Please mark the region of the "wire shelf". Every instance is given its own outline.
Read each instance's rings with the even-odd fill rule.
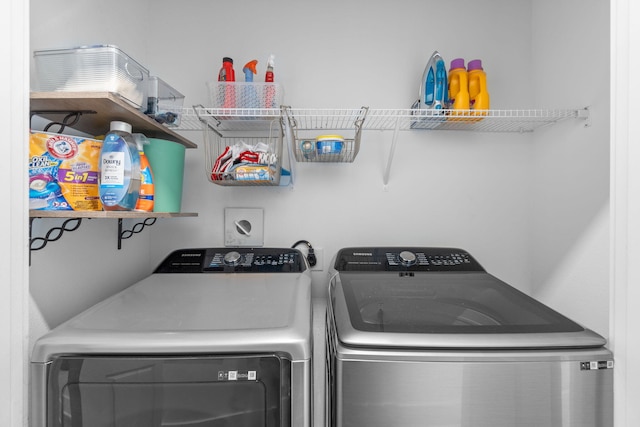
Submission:
[[[542,109],[512,110],[430,110],[408,109],[369,109],[362,124],[362,130],[446,130],[488,132],[531,132],[538,128],[571,118],[589,119],[589,109],[546,110]],[[231,131],[261,131],[268,130],[270,121],[282,117],[284,109],[295,120],[297,130],[349,130],[354,128],[354,122],[362,115],[362,108],[352,109],[300,109],[287,107],[266,109],[246,108],[209,108],[201,106],[183,109],[181,125],[177,130],[202,130],[202,121],[220,132]]]
[[[272,121],[281,118],[282,113],[280,108],[212,108],[201,106],[193,106],[195,107],[185,109],[182,113],[182,118],[179,130],[202,130],[202,124],[204,123],[211,129],[220,132],[249,131],[269,131]]]
[[[588,118],[588,110],[569,109],[565,110],[543,110],[539,109],[521,110],[422,110],[416,109],[394,110],[372,109],[368,114],[363,126],[364,130],[388,130],[392,129],[407,130],[445,130],[491,132],[531,132],[538,128],[545,126],[570,118]]]
[[[399,131],[418,131],[422,130],[437,131],[451,130],[456,131],[528,133],[540,128],[568,119],[581,119],[585,121],[585,126],[589,126],[589,109],[558,109],[552,110],[538,109],[516,110],[432,110],[410,109],[369,109],[365,107],[357,109],[299,109],[283,106],[279,108],[258,109],[252,108],[209,108],[201,106],[183,110],[180,128],[175,130],[200,130],[204,128],[215,133],[220,138],[232,133],[252,131],[256,134],[266,134],[276,118],[285,129],[290,151],[299,162],[352,162],[359,151],[361,131],[368,130],[393,131],[392,142],[383,179],[385,187],[389,181],[390,171]],[[353,139],[345,138],[344,152],[334,155],[310,156],[307,150],[309,133],[323,130],[342,131],[353,131],[354,135]]]

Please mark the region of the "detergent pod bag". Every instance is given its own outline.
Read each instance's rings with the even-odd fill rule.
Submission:
[[[71,210],[94,211],[102,210],[102,204],[99,197],[98,174],[99,158],[102,141],[86,138],[53,133],[39,132],[31,132],[30,137],[29,172],[29,199],[30,209],[43,210]]]

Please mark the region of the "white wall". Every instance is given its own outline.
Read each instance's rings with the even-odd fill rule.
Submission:
[[[3,12],[0,16],[0,35],[4,42],[0,47],[0,53],[6,62],[0,71],[0,113],[4,120],[3,152],[4,164],[0,171],[0,179],[3,183],[5,201],[0,217],[0,231],[2,235],[0,246],[0,426],[17,427],[26,425],[27,391],[28,372],[27,365],[28,324],[27,319],[28,274],[26,245],[28,228],[26,186],[27,157],[28,83],[28,3],[18,0],[11,0],[3,4]]]
[[[287,246],[302,238],[325,250],[325,264],[340,247],[350,245],[402,244],[462,246],[470,250],[488,268],[525,289],[529,289],[529,267],[525,255],[528,237],[527,224],[528,174],[531,136],[402,132],[387,192],[383,189],[382,178],[392,133],[364,132],[360,154],[353,164],[298,164],[295,189],[227,188],[208,184],[203,168],[202,150],[187,150],[189,172],[184,204],[201,212],[199,219],[167,223],[167,231],[152,234],[152,258],[158,260],[174,245],[222,245],[223,207],[253,206],[265,208],[266,245]],[[449,60],[461,55],[467,59],[482,58],[488,71],[494,105],[512,108],[532,98],[533,88],[521,82],[530,80],[530,5],[528,1],[493,1],[490,6],[511,16],[505,21],[477,2],[438,3],[430,1],[371,2],[351,1],[308,2],[286,1],[223,4],[200,1],[187,2],[178,10],[171,10],[174,27],[190,29],[180,37],[166,37],[164,42],[150,45],[149,67],[161,73],[187,95],[188,104],[207,103],[206,81],[215,79],[223,56],[234,57],[237,76],[245,62],[258,58],[261,79],[268,54],[276,54],[276,78],[285,86],[285,102],[295,107],[408,108],[417,97],[419,81],[427,59],[436,48]],[[172,5],[168,1],[154,2],[153,15],[157,21]],[[317,274],[314,286],[316,296],[324,293],[324,274]],[[501,66],[507,56],[514,60],[509,70]],[[477,16],[487,17],[480,25]]]
[[[323,297],[326,266],[338,248],[350,245],[441,245],[468,248],[488,270],[523,290],[531,290],[529,223],[531,135],[402,132],[387,188],[383,189],[382,178],[392,133],[372,131],[364,133],[361,151],[354,164],[298,164],[295,188],[224,188],[208,183],[204,171],[204,149],[200,132],[187,133],[200,147],[188,151],[183,210],[199,212],[199,218],[162,220],[131,242],[119,253],[113,250],[114,225],[89,223],[33,256],[31,288],[39,330],[53,326],[96,301],[138,279],[171,250],[181,246],[222,246],[223,207],[264,207],[266,246],[288,246],[302,238],[325,250],[325,271],[314,273],[314,295]],[[199,0],[182,3],[178,9],[172,1],[136,2],[109,2],[109,6],[84,2],[68,7],[68,0],[34,1],[32,8],[32,49],[100,43],[116,44],[186,95],[186,104],[208,104],[205,82],[216,78],[222,56],[233,56],[239,77],[244,63],[256,57],[262,79],[266,59],[271,52],[276,55],[275,78],[285,86],[285,102],[295,107],[408,108],[417,97],[419,79],[429,56],[437,48],[449,61],[455,57],[481,58],[487,69],[494,108],[533,107],[533,85],[522,83],[531,81],[531,13],[529,0],[480,3],[469,0],[454,4],[404,0],[398,3],[374,4],[362,0],[318,2],[280,0],[273,2],[246,1],[226,4]],[[49,274],[68,259],[67,253],[80,250],[74,265],[73,279]],[[89,32],[76,24],[96,10],[98,19]],[[123,272],[113,278],[112,264],[118,264]],[[69,291],[76,296],[73,302],[62,301]],[[147,238],[150,244],[150,262],[145,258]],[[57,22],[55,33],[45,23]],[[510,20],[499,18],[506,12]]]
[[[149,274],[149,235],[155,226],[123,242],[122,250],[117,251],[117,220],[85,219],[76,231],[64,233],[60,240],[49,243],[43,250],[31,252],[30,283],[30,326],[32,339],[81,311]],[[147,1],[123,2],[76,1],[62,0],[52,1],[31,1],[31,41],[30,54],[33,50],[100,44],[110,44],[125,47],[127,53],[144,63],[147,57],[148,29],[152,27],[152,23],[143,18],[149,13]],[[34,237],[42,237],[53,227],[60,227],[63,221],[54,219],[36,219],[33,223],[32,232]],[[132,220],[124,220],[124,226],[129,229],[136,223]],[[34,120],[34,126],[41,122]]]
[[[574,1],[562,1],[554,18],[543,18],[556,2],[505,1],[440,3],[404,0],[398,3],[374,4],[361,0],[316,3],[281,0],[267,3],[255,1],[227,4],[195,0],[180,5],[167,1],[126,3],[129,13],[123,16],[117,2],[107,6],[80,2],[69,9],[67,0],[36,2],[32,10],[32,49],[99,43],[116,44],[186,95],[186,104],[208,104],[205,82],[215,79],[223,56],[233,56],[239,79],[244,62],[257,58],[261,79],[268,54],[276,54],[275,78],[285,86],[285,102],[295,107],[406,108],[416,99],[420,76],[430,54],[437,49],[449,60],[455,57],[481,58],[487,70],[493,108],[570,107],[589,105],[593,107],[593,126],[585,130],[578,121],[570,121],[539,135],[402,132],[387,189],[381,183],[392,134],[374,131],[364,132],[360,155],[353,164],[298,164],[295,188],[227,188],[208,183],[204,171],[204,149],[200,132],[187,132],[200,148],[187,151],[183,210],[199,212],[198,218],[164,220],[126,244],[122,252],[113,251],[114,223],[96,225],[97,219],[33,256],[31,291],[44,322],[51,326],[145,274],[171,250],[180,246],[222,246],[223,207],[264,207],[266,246],[288,246],[302,238],[325,250],[325,267],[338,248],[350,245],[405,244],[459,246],[470,250],[490,272],[526,291],[539,293],[550,304],[569,310],[582,321],[605,335],[608,327],[606,307],[592,309],[607,291],[607,265],[590,275],[585,309],[577,308],[570,296],[583,282],[584,263],[606,253],[607,165],[606,148],[608,121],[601,118],[606,107],[607,75],[599,75],[606,61],[552,85],[552,67],[542,67],[549,55],[548,63],[584,64],[593,50],[607,57],[607,9],[594,0],[592,8],[578,8]],[[564,22],[575,6],[583,15],[571,25],[603,29],[589,34],[590,51],[575,49],[570,26],[565,37],[553,38],[536,29]],[[66,261],[70,252],[76,253],[74,281],[49,274]],[[89,32],[75,24],[98,7],[100,18]],[[324,271],[314,275],[314,295],[324,294]],[[74,302],[61,301],[67,291],[78,295]],[[121,266],[122,274],[112,277],[112,262]],[[51,33],[49,25],[36,25],[55,20],[57,31]],[[171,22],[158,34],[156,22]],[[152,249],[147,260],[147,238]],[[39,233],[49,225],[37,224]],[[573,161],[578,148],[581,161]]]
[[[116,43],[143,62],[152,62],[156,72],[186,93],[189,104],[205,101],[204,86],[196,90],[194,86],[215,73],[222,55],[246,56],[240,47],[228,45],[244,41],[247,56],[255,55],[260,60],[273,51],[278,55],[277,77],[286,83],[288,100],[295,101],[295,106],[356,106],[369,102],[372,107],[404,107],[406,98],[412,98],[426,57],[437,47],[449,58],[477,53],[485,59],[492,91],[493,107],[525,107],[519,101],[533,95],[525,86],[507,76],[495,79],[496,73],[503,74],[503,62],[498,63],[496,56],[512,58],[516,76],[530,76],[541,63],[532,60],[543,57],[537,47],[565,46],[572,55],[581,50],[580,58],[591,57],[590,66],[594,65],[593,58],[606,62],[608,55],[601,51],[601,40],[596,35],[610,24],[599,2],[590,2],[586,8],[583,2],[481,2],[485,7],[480,15],[474,11],[463,26],[455,29],[456,38],[446,35],[452,33],[451,22],[462,22],[445,18],[437,11],[445,11],[447,4],[438,3],[435,12],[429,6],[436,2],[407,2],[393,10],[379,10],[383,6],[363,4],[358,8],[345,8],[343,2],[334,7],[328,2],[319,3],[311,17],[324,16],[330,21],[310,18],[308,12],[314,3],[292,2],[288,4],[268,2],[269,11],[255,11],[245,6],[248,3],[235,2],[233,11],[226,10],[224,5],[209,6],[209,2],[182,2],[177,11],[167,2],[153,2],[153,12],[148,12],[149,2],[109,2],[110,3],[73,1],[31,1],[31,28],[34,46],[39,48],[98,42]],[[595,302],[594,295],[608,287],[597,280],[589,280],[588,271],[595,271],[596,278],[601,276],[601,248],[606,244],[602,225],[607,209],[598,210],[598,197],[569,192],[566,200],[583,200],[575,204],[587,207],[585,213],[578,209],[566,209],[572,203],[562,203],[565,208],[561,216],[571,235],[557,239],[567,256],[539,258],[532,264],[527,256],[554,241],[552,233],[565,228],[554,224],[548,228],[532,223],[532,214],[521,219],[531,233],[524,237],[517,230],[514,237],[504,236],[500,225],[509,213],[534,211],[549,216],[550,210],[534,199],[534,208],[521,198],[514,198],[515,188],[521,184],[520,177],[512,185],[502,184],[508,191],[492,190],[488,199],[508,204],[505,214],[499,208],[492,212],[499,217],[492,220],[486,212],[489,204],[481,205],[486,196],[486,187],[474,194],[483,184],[496,184],[496,175],[457,196],[440,191],[437,198],[430,197],[426,186],[412,186],[412,174],[397,158],[392,173],[389,193],[381,191],[381,178],[384,149],[382,147],[389,135],[373,135],[367,138],[371,143],[353,165],[335,165],[326,169],[320,165],[309,165],[301,172],[295,190],[271,189],[270,191],[222,189],[206,183],[200,170],[202,150],[189,150],[189,164],[199,168],[188,175],[185,210],[199,210],[201,218],[165,221],[154,226],[150,236],[141,236],[140,246],[130,247],[127,260],[120,257],[121,264],[136,270],[144,263],[145,238],[151,238],[154,249],[147,270],[172,247],[204,243],[213,245],[221,244],[221,223],[222,207],[250,205],[246,200],[254,200],[267,208],[267,243],[271,245],[286,244],[301,236],[289,236],[287,229],[298,230],[299,223],[305,232],[303,236],[330,252],[344,243],[379,242],[383,238],[399,244],[415,239],[420,244],[441,244],[443,242],[467,246],[495,274],[537,293],[550,303],[586,317],[586,311],[593,311],[586,323],[600,331],[605,324],[597,312],[604,309],[605,301]],[[634,236],[627,236],[627,230],[635,230],[637,197],[627,186],[625,173],[632,169],[622,167],[628,160],[625,153],[617,153],[616,171],[621,168],[613,188],[618,190],[615,207],[620,218],[614,220],[614,235],[618,236],[613,259],[618,261],[613,277],[617,297],[612,314],[615,318],[617,372],[617,426],[638,425],[637,392],[640,383],[633,361],[637,358],[637,311],[632,304],[637,302],[632,250],[628,258],[628,247],[633,246]],[[489,153],[482,160],[501,159],[500,166],[514,159],[519,160],[516,166],[536,170],[534,162],[520,161],[524,153],[503,154],[500,149],[513,146],[505,141],[517,140],[517,145],[531,146],[530,138],[474,135],[470,141],[468,136],[439,135],[422,142],[423,137],[401,135],[401,152],[417,149],[424,160],[434,157],[432,167],[449,159],[442,154],[468,153],[468,148],[476,155],[481,148],[474,147],[476,137],[483,146],[489,141]],[[61,261],[57,266],[53,261],[45,266],[52,272],[45,283],[45,273],[35,271],[46,267],[36,259],[29,272],[42,275],[43,279],[31,282],[31,286],[59,288],[60,294],[96,298],[97,289],[82,286],[108,270],[97,265],[84,266],[72,261],[75,279],[71,281],[59,275],[65,252],[74,248],[66,237],[36,256]],[[380,202],[375,207],[381,207],[385,216],[405,218],[408,212],[425,212],[431,220],[430,209],[439,209],[435,219],[442,219],[447,206],[458,206],[443,224],[428,224],[418,236],[397,224],[382,229],[382,221],[373,220],[370,210],[364,215],[354,207],[343,187],[353,192],[354,186],[342,177],[352,178],[358,185],[357,194],[376,195]],[[631,47],[639,41],[629,22],[639,15],[635,3],[626,0],[611,0],[617,15],[612,17],[612,30],[622,48],[615,60],[619,74],[627,77],[615,79],[624,87],[612,89],[616,94],[626,93],[624,86],[632,80],[626,72],[629,55],[635,65],[637,55]],[[326,82],[334,83],[336,76],[328,63],[318,58],[318,51],[329,50],[346,64],[354,64],[350,54],[370,65],[367,68],[353,67],[348,82],[354,74],[374,77],[364,79],[375,87],[355,84],[326,94],[322,89]],[[574,146],[576,135],[588,137],[584,139],[585,169],[592,167],[600,176],[605,159],[598,160],[591,150],[599,150],[600,130],[589,129],[583,134],[570,123],[560,125],[556,132],[569,132],[569,138],[557,137],[556,140],[569,141],[568,146]],[[557,40],[532,33],[532,40],[542,39],[527,47],[527,37],[521,33],[532,24],[523,16],[532,8],[532,19],[540,22],[541,12],[552,5],[561,11],[565,21],[549,18],[557,25],[547,27],[551,34],[567,28]],[[95,258],[114,256],[112,226],[84,226],[76,233],[87,239],[98,239],[91,247],[81,241],[80,250],[99,248]],[[492,12],[495,9],[509,10],[508,16],[517,8],[516,19],[505,24],[513,26],[499,35],[486,36],[495,42],[476,37],[474,30],[479,24],[497,34],[504,23]],[[590,89],[606,90],[600,80],[572,93],[570,106],[584,102],[594,108],[606,108],[581,96],[598,98]],[[590,294],[583,310],[570,296],[577,290],[569,282],[576,277],[591,284],[587,288]],[[247,15],[270,17],[260,25],[248,26],[246,31],[235,30],[224,35],[231,22],[245,22]],[[83,307],[67,307],[56,314],[55,304],[40,301],[39,306],[60,318],[74,314]],[[465,229],[456,231],[457,220],[468,220],[474,215],[477,224],[488,224],[488,231]],[[142,16],[169,15],[177,23],[167,27],[165,18],[162,25],[145,25]],[[633,129],[633,111],[628,116],[614,137],[629,142],[629,131]],[[529,148],[529,155],[545,159],[544,138],[534,135],[534,148]],[[356,29],[328,24],[337,14],[346,13]],[[314,213],[311,218],[316,221],[302,221],[308,212],[297,204],[308,202],[326,215]],[[504,243],[521,242],[509,247],[510,251],[496,251],[492,239],[476,240],[487,236],[501,237],[496,246]],[[2,15],[20,24],[18,1],[12,1],[13,14]],[[331,243],[323,240],[326,234],[319,232],[318,223],[335,229],[330,235]],[[450,10],[446,18],[457,17],[465,5],[473,7],[470,1]],[[20,398],[13,395],[9,407],[13,414],[19,413]],[[522,188],[530,188],[536,194],[544,193],[544,187],[525,182]],[[559,147],[563,158],[579,151],[582,163],[583,151]],[[254,49],[245,40],[248,31],[262,47]],[[341,204],[337,208],[327,201],[329,194],[338,194]],[[341,39],[335,47],[324,49],[324,39]],[[567,63],[581,72],[585,72],[585,62],[573,61]],[[619,112],[627,112],[629,103],[619,95]],[[414,25],[395,24],[399,12]],[[19,359],[2,354],[3,366],[12,361],[19,365]],[[344,226],[355,218],[365,220],[363,225],[357,220],[354,230]],[[201,6],[203,11],[188,17],[189,8]],[[332,26],[333,34],[319,33],[318,28]],[[11,369],[4,370],[13,380],[21,376]],[[25,220],[12,219],[7,232]],[[473,45],[462,45],[460,30]],[[149,28],[157,29],[153,36],[135,38],[139,34],[150,34]],[[9,425],[18,426],[20,415],[14,415]],[[202,48],[197,53],[188,48],[194,42]],[[507,233],[519,226],[509,219]],[[389,51],[399,53],[390,66]],[[539,91],[545,83],[531,77]],[[5,336],[5,328],[1,337],[15,347],[15,341]],[[428,168],[422,167],[414,175],[426,175]],[[105,290],[114,292],[121,284],[111,288],[107,280]],[[465,208],[482,207],[472,215]],[[171,39],[170,48],[163,49],[163,43]],[[604,120],[604,116],[593,114],[593,120]],[[473,238],[464,239],[468,231],[474,231]],[[93,16],[89,26],[85,25],[87,16]],[[374,230],[366,225],[375,222],[378,225]],[[488,170],[494,168],[496,163],[488,162]],[[552,200],[558,201],[558,192],[552,194]],[[487,20],[470,19],[487,15]],[[568,80],[582,82],[582,76]],[[19,129],[19,117],[12,129]],[[559,286],[558,291],[550,289],[551,284]],[[510,205],[524,204],[526,208],[518,208]],[[464,166],[473,163],[465,157]],[[547,262],[552,259],[551,275]],[[3,394],[8,383],[3,379]],[[385,49],[376,49],[378,41]],[[572,166],[571,171],[585,173]],[[557,167],[552,168],[553,174],[559,173]],[[20,82],[15,76],[9,82]],[[131,274],[130,281],[135,280],[136,274]],[[21,281],[13,281],[15,289]],[[18,183],[11,188],[22,188]]]
[[[640,312],[638,308],[640,301],[640,265],[637,261],[640,255],[640,170],[637,166],[640,161],[640,153],[637,142],[640,137],[637,120],[640,109],[633,96],[640,89],[637,77],[640,72],[640,29],[636,24],[640,18],[640,4],[631,0],[613,0],[612,5],[612,120],[611,147],[612,183],[611,187],[612,211],[611,231],[612,237],[611,253],[612,267],[611,271],[612,299],[611,309],[612,329],[612,346],[615,356],[615,410],[617,426],[640,426],[640,408],[637,403],[640,396],[640,368],[637,363],[640,358]]]
[[[532,285],[534,295],[560,311],[606,336],[609,328],[607,302],[609,298],[609,134],[610,124],[609,79],[609,3],[598,0],[533,1],[533,64],[536,105],[547,108],[588,107],[590,112],[589,127],[574,123],[565,123],[534,133],[533,152],[531,231]]]
[[[117,45],[186,95],[186,105],[208,104],[205,82],[216,79],[223,55],[234,57],[237,78],[242,79],[242,64],[257,58],[260,80],[269,54],[276,54],[275,76],[285,89],[285,103],[294,107],[343,108],[408,108],[416,98],[421,75],[429,55],[436,49],[449,61],[456,57],[481,58],[488,76],[493,108],[569,108],[590,106],[592,117],[589,129],[575,119],[532,134],[485,134],[458,132],[401,132],[388,187],[381,183],[392,133],[368,131],[363,134],[361,151],[353,164],[298,164],[294,188],[229,188],[210,184],[205,177],[203,139],[198,131],[185,134],[200,146],[187,152],[183,211],[199,212],[199,218],[163,220],[126,243],[122,251],[115,251],[115,221],[93,220],[33,256],[31,270],[32,324],[33,337],[147,274],[168,252],[180,246],[223,246],[222,228],[224,207],[262,207],[265,211],[265,245],[288,246],[301,238],[324,250],[324,271],[314,273],[314,296],[324,296],[326,269],[332,255],[341,247],[355,245],[420,245],[461,247],[469,250],[489,271],[603,334],[608,336],[608,128],[608,31],[608,2],[568,0],[558,1],[505,0],[444,2],[413,0],[380,3],[361,0],[295,1],[291,0],[222,2],[195,0],[179,4],[167,0],[107,3],[32,0],[31,49],[104,43]],[[39,221],[33,231],[42,234],[53,221]],[[96,16],[90,29],[77,24],[87,16]],[[68,274],[58,275],[61,266],[72,267]]]

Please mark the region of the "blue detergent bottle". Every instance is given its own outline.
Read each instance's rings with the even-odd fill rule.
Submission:
[[[114,120],[110,124],[110,131],[105,137],[100,154],[100,178],[99,193],[105,211],[134,210],[139,196],[140,182],[140,156],[134,139],[131,133],[132,127],[129,123]]]

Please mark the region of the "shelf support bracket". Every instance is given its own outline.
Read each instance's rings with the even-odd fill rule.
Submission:
[[[135,224],[130,230],[124,230],[123,223],[123,219],[119,217],[118,222],[118,250],[122,249],[122,240],[130,238],[135,234],[142,232],[145,227],[155,224],[157,218],[147,218],[143,221]]]
[[[64,115],[62,121],[55,121],[51,120],[43,129],[44,132],[48,132],[52,126],[59,126],[58,133],[63,133],[66,127],[71,127],[79,122],[83,114],[97,114],[97,112],[92,110],[59,111],[43,110],[40,111],[36,110],[31,112],[31,120],[36,115],[42,115],[43,117],[46,115]]]
[[[584,127],[590,127],[591,125],[591,119],[589,107],[585,107],[584,109],[577,110],[577,118],[584,120]]]
[[[390,151],[388,157],[387,164],[384,175],[383,182],[384,187],[386,190],[389,180],[391,167],[397,143],[398,136],[400,128],[400,119],[397,119],[396,121],[392,139]]]
[[[43,249],[49,242],[53,242],[59,240],[65,232],[69,232],[77,230],[81,224],[83,218],[72,218],[65,220],[60,227],[53,227],[48,230],[44,237],[32,237],[32,229],[33,221],[37,218],[31,217],[29,223],[29,265],[31,265],[31,252]]]

